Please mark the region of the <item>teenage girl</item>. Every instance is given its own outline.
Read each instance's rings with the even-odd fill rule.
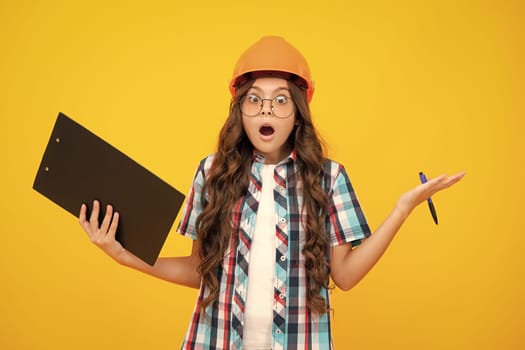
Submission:
[[[262,37],[243,53],[236,64],[230,88],[232,94],[229,115],[220,133],[217,151],[199,163],[177,231],[193,240],[192,250],[189,256],[159,258],[154,266],[150,266],[123,248],[115,238],[119,214],[107,205],[102,223],[98,223],[99,203],[94,201],[90,218],[86,214],[86,206],[82,205],[79,216],[80,224],[94,243],[118,263],[171,282],[200,289],[194,311],[182,349],[332,349],[329,294],[330,278],[339,289],[349,290],[361,280],[381,257],[397,232],[414,208],[438,191],[445,189],[462,179],[464,173],[434,178],[401,195],[391,213],[372,235],[344,167],[340,164],[325,157],[324,150],[313,124],[309,107],[314,91],[308,64],[300,52],[281,37]]]

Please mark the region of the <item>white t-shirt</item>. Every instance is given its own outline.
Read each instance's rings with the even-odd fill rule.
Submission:
[[[274,176],[275,165],[263,164],[262,173],[262,188],[254,234],[251,245],[248,278],[247,300],[245,306],[245,321],[243,333],[243,348],[248,350],[271,349],[272,345],[272,335],[274,288],[275,244],[275,233],[276,217],[273,192],[275,183]]]

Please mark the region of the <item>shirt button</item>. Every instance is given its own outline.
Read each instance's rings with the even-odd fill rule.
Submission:
[[[278,335],[282,334],[281,333],[281,330],[279,329],[278,329],[274,332]]]
[[[286,259],[286,258],[284,255],[280,257],[280,261],[284,262]]]
[[[282,299],[286,298],[285,297],[285,295],[286,294],[283,293],[279,294],[279,298]]]
[[[282,217],[281,219],[280,217],[280,223],[284,224],[285,222],[286,224],[286,218]]]

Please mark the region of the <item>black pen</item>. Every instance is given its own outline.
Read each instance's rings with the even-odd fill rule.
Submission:
[[[433,219],[436,225],[438,224],[438,220],[436,211],[432,200],[430,196],[427,200],[428,205]],[[422,184],[426,183],[427,181],[425,174],[423,172],[419,172],[419,174],[420,180]]]

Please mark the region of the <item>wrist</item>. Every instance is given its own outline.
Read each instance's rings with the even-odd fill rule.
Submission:
[[[122,247],[119,251],[113,258],[118,264],[126,266],[129,266],[129,255],[127,251]]]
[[[151,274],[152,273],[147,271],[152,267],[146,263],[124,248],[121,248],[120,252],[115,256],[114,260],[121,265],[127,267]]]
[[[400,217],[401,220],[406,220],[414,208],[413,209],[413,206],[406,205],[408,204],[400,199],[396,204],[395,208],[394,209],[394,214]]]

